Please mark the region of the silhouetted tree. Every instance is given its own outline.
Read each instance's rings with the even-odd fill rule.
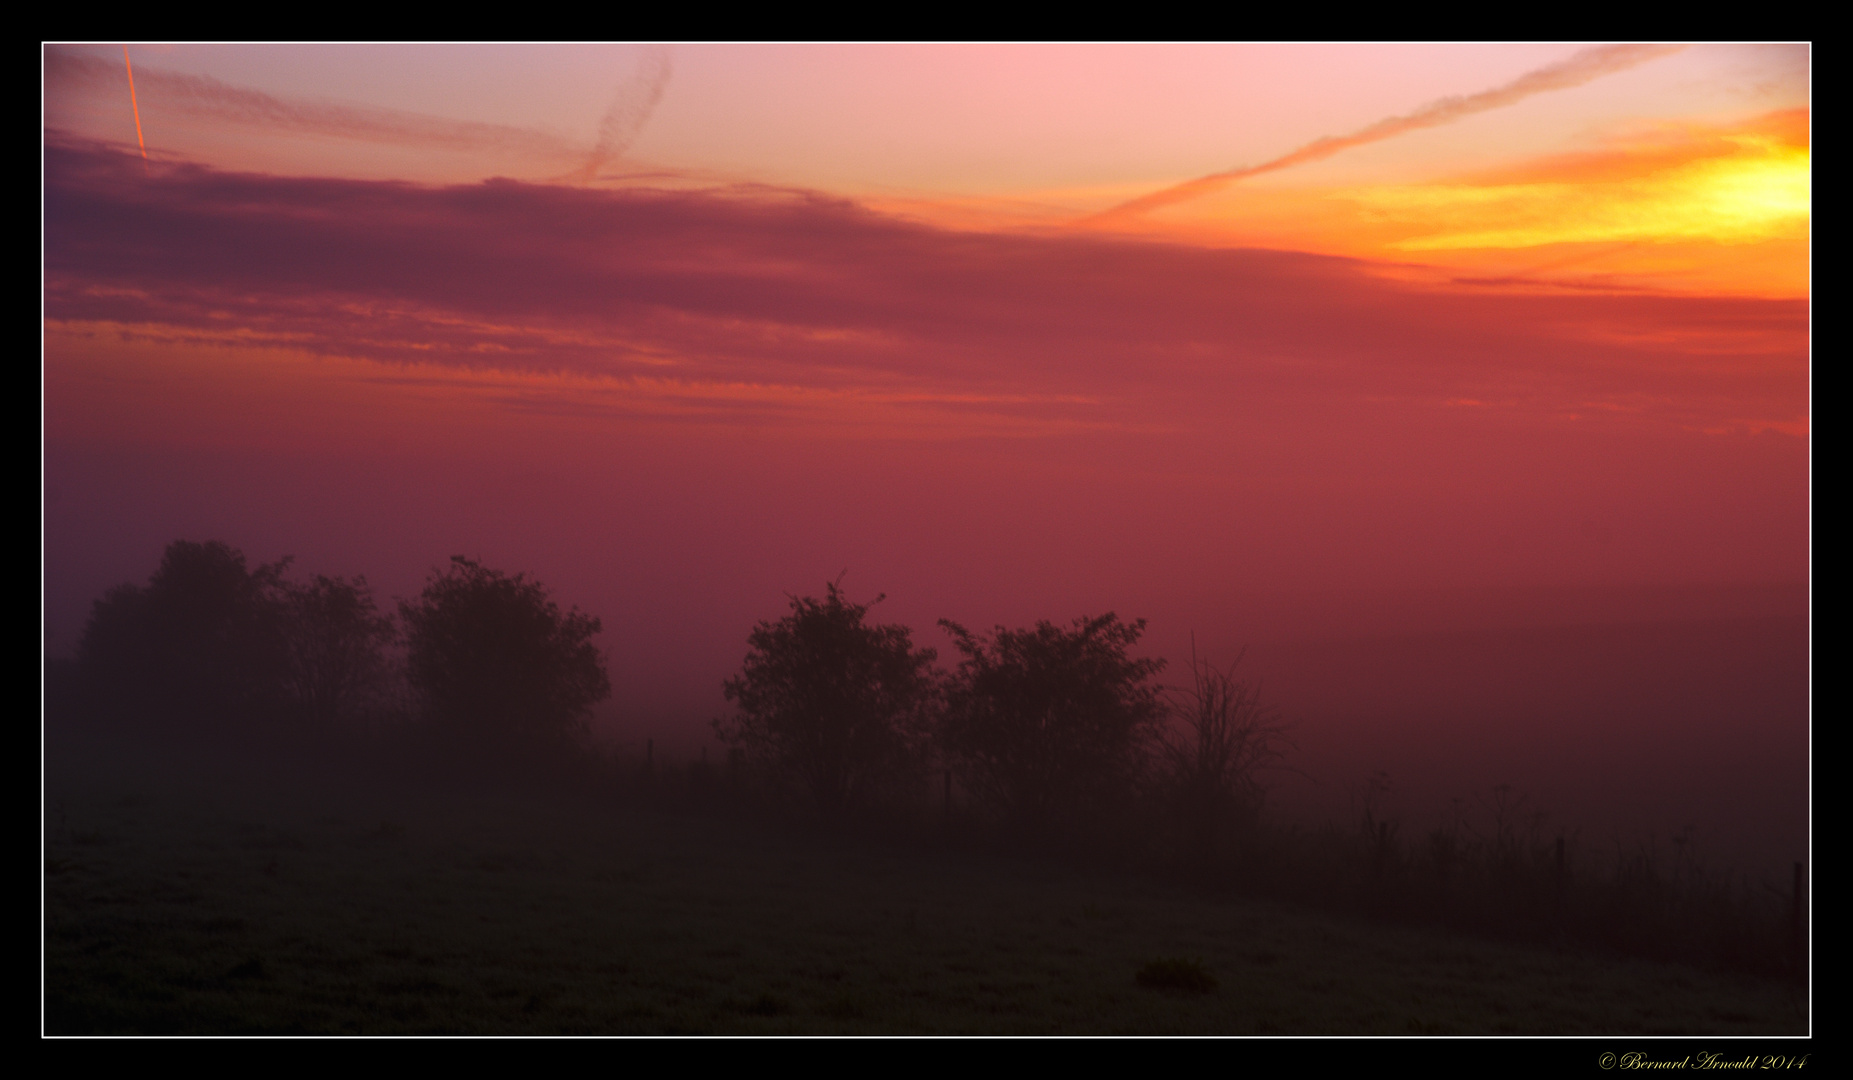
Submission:
[[[1171,706],[1177,722],[1159,743],[1167,792],[1199,849],[1213,849],[1230,829],[1253,821],[1264,800],[1260,772],[1279,763],[1290,743],[1289,726],[1281,721],[1277,709],[1262,703],[1259,685],[1236,678],[1241,656],[1222,668],[1196,656],[1193,643],[1190,686],[1178,692]]]
[[[724,696],[738,707],[736,715],[715,720],[715,729],[722,740],[804,783],[822,810],[834,812],[863,801],[879,787],[906,776],[917,767],[937,686],[931,668],[936,652],[912,648],[909,629],[899,625],[871,625],[865,620],[871,604],[848,603],[836,583],[828,583],[825,599],[791,597],[791,613],[777,622],[760,622],[749,636],[750,649],[740,675],[723,681]]]
[[[318,575],[306,584],[287,584],[282,588],[288,661],[286,684],[303,718],[319,725],[358,718],[381,710],[392,678],[386,652],[397,637],[391,617],[380,614],[364,576],[351,579]]]
[[[950,688],[941,739],[969,787],[1017,820],[1031,825],[1082,818],[1118,807],[1131,793],[1147,745],[1164,712],[1159,687],[1148,681],[1164,666],[1161,659],[1133,659],[1127,653],[1144,631],[1144,619],[1126,625],[1111,614],[1076,620],[1068,629],[1040,620],[1033,629],[1009,630],[999,626],[987,642],[947,619],[940,621],[964,656]]]
[[[79,674],[94,704],[118,716],[131,714],[169,725],[195,727],[276,715],[287,706],[283,682],[288,663],[281,592],[282,573],[289,560],[248,569],[243,554],[220,541],[171,543],[147,586],[119,585],[95,603],[78,648]]]
[[[491,744],[509,737],[561,737],[578,728],[596,703],[610,696],[611,688],[601,655],[590,639],[602,630],[601,621],[574,608],[563,613],[541,584],[520,574],[511,577],[459,556],[445,569],[434,572],[417,600],[399,605],[407,640],[407,677],[429,721]]]

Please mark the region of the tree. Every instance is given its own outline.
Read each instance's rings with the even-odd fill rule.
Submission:
[[[347,578],[318,575],[306,585],[287,584],[282,588],[288,653],[287,686],[303,717],[319,726],[357,718],[377,710],[383,703],[390,677],[386,651],[398,637],[391,617],[380,614],[364,577]]]
[[[125,584],[112,589],[94,605],[78,648],[79,675],[97,703],[112,713],[136,713],[167,726],[204,727],[281,712],[285,705],[283,678],[287,663],[281,584],[287,559],[249,569],[242,553],[222,542],[173,541],[146,587]]]
[[[434,571],[418,600],[399,605],[407,639],[407,677],[429,721],[488,743],[513,738],[562,738],[582,725],[594,705],[610,696],[611,688],[601,655],[590,639],[602,629],[601,621],[574,608],[564,614],[540,583],[519,574],[511,577],[458,555],[445,570]]]
[[[1144,619],[1127,624],[1111,614],[1075,620],[1068,629],[1040,620],[1033,629],[1009,630],[999,626],[987,642],[950,620],[940,620],[964,657],[950,689],[941,740],[969,786],[1018,821],[1035,826],[1112,810],[1131,794],[1146,746],[1164,712],[1159,687],[1149,681],[1164,665],[1161,659],[1133,659],[1127,653],[1144,632]]]
[[[878,787],[906,776],[917,764],[937,684],[931,668],[936,652],[912,648],[909,629],[899,625],[871,625],[865,620],[871,605],[847,602],[836,583],[828,583],[825,599],[791,597],[791,613],[777,622],[759,622],[749,636],[749,650],[740,674],[723,682],[724,695],[738,707],[735,715],[714,721],[721,739],[802,782],[824,812],[837,812],[866,800]]]
[[[1190,685],[1173,698],[1173,712],[1179,721],[1160,743],[1167,790],[1200,851],[1213,850],[1229,827],[1251,821],[1259,811],[1265,794],[1259,773],[1280,762],[1291,743],[1288,725],[1280,721],[1278,710],[1263,703],[1259,686],[1236,678],[1241,656],[1222,668],[1196,656],[1193,642]]]

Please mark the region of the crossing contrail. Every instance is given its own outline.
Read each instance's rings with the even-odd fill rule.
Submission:
[[[145,67],[140,83],[158,97],[166,111],[223,122],[379,143],[468,151],[480,149],[528,155],[547,160],[583,160],[584,144],[549,132],[507,125],[457,120],[391,109],[284,98],[229,84],[208,76],[189,75]],[[53,48],[46,53],[45,69],[47,85],[117,89],[106,61]]]
[[[672,74],[669,49],[664,45],[644,48],[636,73],[621,86],[601,119],[597,141],[585,165],[571,176],[574,180],[590,181],[607,161],[621,156],[641,132],[663,95]]]

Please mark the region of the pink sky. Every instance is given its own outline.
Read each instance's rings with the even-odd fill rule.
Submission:
[[[1193,631],[1221,654],[1249,642],[1369,631],[1358,596],[1446,626],[1792,613],[1799,601],[1690,600],[1805,584],[1809,574],[1809,49],[1782,45],[1639,50],[1554,46],[369,46],[129,46],[148,157],[138,149],[121,44],[45,49],[45,616],[51,654],[67,654],[102,589],[147,576],[168,540],[222,538],[262,561],[293,553],[307,572],[367,573],[386,596],[405,595],[452,553],[531,573],[606,622],[619,729],[711,716],[752,623],[834,577],[928,641],[940,616],[978,627],[1104,611],[1152,618],[1154,650],[1175,654]],[[1157,192],[1284,159],[1290,164],[1142,209]],[[1504,615],[1464,613],[1495,593]]]

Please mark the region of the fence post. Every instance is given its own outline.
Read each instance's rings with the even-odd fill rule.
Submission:
[[[1800,861],[1796,861],[1793,866],[1793,875],[1790,920],[1791,928],[1791,944],[1792,954],[1799,969],[1805,969],[1806,954],[1805,949],[1806,937],[1804,923],[1804,864]]]

